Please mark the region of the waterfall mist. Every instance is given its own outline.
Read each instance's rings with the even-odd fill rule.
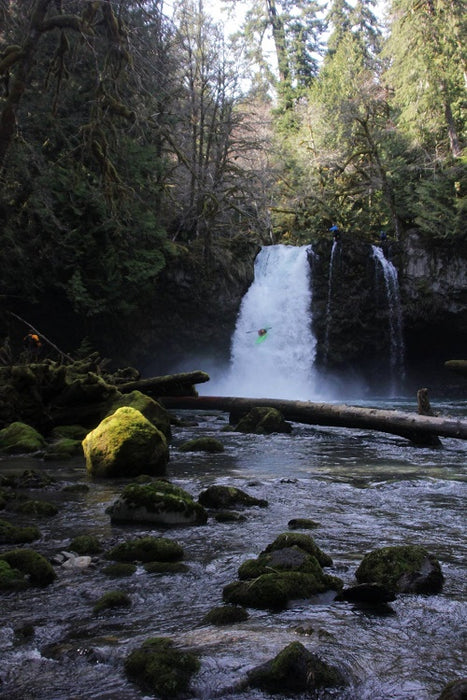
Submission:
[[[200,387],[201,391],[219,395],[278,398],[304,400],[316,399],[316,379],[314,367],[316,341],[311,329],[311,304],[312,296],[310,280],[309,246],[296,247],[279,244],[262,248],[255,262],[255,278],[242,301],[232,342],[230,367],[218,379],[213,375],[208,387]],[[264,342],[258,343],[258,331],[261,327],[269,329]]]

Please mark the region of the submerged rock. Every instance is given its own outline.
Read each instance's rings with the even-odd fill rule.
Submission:
[[[103,477],[135,476],[144,473],[159,475],[164,474],[169,457],[169,453],[165,436],[146,418],[136,409],[129,407],[121,407],[114,413],[106,418],[93,430],[86,437],[82,442],[88,472],[94,476]]]
[[[166,562],[177,561],[183,558],[184,555],[182,546],[176,541],[160,537],[145,536],[119,544],[110,550],[105,558],[115,561],[124,562],[146,562],[159,561]]]
[[[219,453],[224,451],[224,447],[222,443],[215,438],[211,437],[202,437],[187,441],[179,447],[180,451],[184,452],[195,451],[202,451],[212,453]]]
[[[112,522],[149,522],[167,526],[206,524],[208,517],[203,506],[195,501],[188,492],[166,481],[158,480],[152,483],[140,484],[131,484],[125,487],[120,497],[106,511],[110,516]]]
[[[93,607],[93,613],[98,614],[104,610],[125,607],[131,607],[131,600],[127,593],[119,590],[109,591],[102,595]]]
[[[285,421],[281,413],[277,409],[269,407],[255,407],[239,420],[235,428],[236,431],[246,433],[264,434],[279,433],[292,433],[292,428],[291,424]]]
[[[235,605],[225,605],[213,608],[207,613],[203,619],[201,624],[206,625],[211,624],[217,626],[229,625],[244,621],[249,618],[249,614],[243,607]]]
[[[268,693],[277,694],[293,695],[305,693],[312,693],[318,688],[342,686],[348,684],[340,670],[323,660],[317,655],[309,651],[299,642],[293,642],[286,647],[273,659],[251,670],[247,676],[247,686],[258,688]]]
[[[146,640],[141,647],[134,650],[126,657],[124,667],[128,678],[136,684],[145,692],[163,698],[173,698],[188,691],[191,678],[200,669],[200,661],[195,654],[175,648],[173,642],[167,638],[161,637]]]
[[[266,500],[253,497],[236,487],[220,485],[212,485],[200,494],[198,498],[200,504],[207,508],[220,509],[228,509],[233,507],[246,506],[254,506],[265,507],[269,504]]]
[[[377,583],[396,593],[436,594],[442,590],[444,579],[439,562],[423,547],[416,545],[382,547],[365,555],[355,574],[358,583]]]

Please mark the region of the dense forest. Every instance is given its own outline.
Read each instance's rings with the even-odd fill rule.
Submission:
[[[67,351],[75,350],[84,339],[94,347],[118,343],[133,315],[144,315],[162,271],[183,255],[208,269],[216,250],[251,241],[304,243],[328,234],[331,225],[376,242],[382,230],[396,242],[413,227],[432,239],[466,240],[465,94],[467,81],[465,5],[457,0],[390,0],[381,18],[373,0],[243,0],[241,18],[232,36],[214,21],[201,0],[181,0],[170,7],[161,0],[0,0],[0,342],[12,335],[18,317],[45,330],[61,344],[60,328],[67,329]],[[226,10],[235,10],[237,0],[223,0]],[[0,361],[8,361],[10,349],[4,344]]]

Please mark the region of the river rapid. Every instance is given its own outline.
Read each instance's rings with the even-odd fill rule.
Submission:
[[[37,522],[42,538],[28,546],[48,557],[67,549],[72,538],[83,533],[97,536],[106,550],[118,542],[144,535],[175,538],[184,548],[188,573],[166,575],[148,574],[141,566],[133,576],[111,580],[101,572],[108,562],[97,556],[86,571],[57,569],[58,579],[46,588],[2,595],[0,697],[10,700],[63,700],[82,699],[135,700],[147,697],[124,676],[123,663],[127,654],[149,637],[166,636],[200,654],[202,668],[192,681],[193,698],[201,700],[212,698],[263,700],[271,696],[256,690],[234,694],[230,689],[253,667],[273,657],[289,643],[297,640],[343,670],[350,682],[346,689],[323,690],[314,697],[348,700],[435,700],[447,682],[465,675],[466,581],[465,511],[467,443],[444,438],[442,448],[418,448],[401,438],[381,433],[293,424],[292,435],[255,436],[226,431],[228,414],[179,411],[185,427],[174,427],[167,477],[195,497],[210,484],[233,485],[269,502],[268,508],[247,508],[245,522],[219,524],[211,517],[206,525],[174,529],[112,525],[105,509],[115,501],[126,482],[121,480],[93,481],[86,474],[83,458],[57,464],[30,457],[0,457],[0,474],[22,473],[24,469],[36,469],[57,479],[54,488],[33,493],[33,497],[54,501],[60,508],[57,516]],[[384,545],[421,544],[439,559],[445,579],[443,591],[435,596],[399,595],[385,614],[346,603],[297,601],[280,613],[249,609],[249,620],[223,628],[201,624],[208,610],[222,604],[222,587],[236,579],[238,567],[246,558],[254,558],[286,528],[291,518],[312,518],[320,527],[308,532],[334,561],[327,572],[340,577],[347,586],[355,584],[354,572],[366,552]],[[109,610],[95,617],[92,606],[104,592],[117,589],[129,593],[132,608]],[[178,449],[187,439],[213,435],[225,444],[223,454],[185,453]],[[434,411],[455,416],[467,417],[467,403],[433,403]],[[62,487],[83,482],[89,490],[72,495]],[[3,510],[1,517],[20,524],[22,519]],[[403,401],[392,407],[416,410]],[[33,626],[33,634],[24,634],[27,625]],[[1,552],[14,547],[2,544]]]

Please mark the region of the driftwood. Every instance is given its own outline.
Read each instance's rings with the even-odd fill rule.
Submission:
[[[206,382],[210,379],[209,375],[201,371],[193,371],[186,373],[180,373],[156,377],[135,380],[116,385],[119,391],[123,393],[130,393],[136,389],[153,398],[157,398],[167,396],[196,396],[196,391],[194,385]]]
[[[160,402],[168,409],[188,409],[229,411],[237,415],[245,414],[254,407],[261,406],[271,407],[280,411],[286,420],[313,425],[330,426],[380,431],[401,436],[421,445],[431,445],[433,436],[454,438],[467,440],[467,420],[446,417],[424,416],[408,412],[322,403],[305,402],[262,398],[210,397],[191,397],[165,397]]]
[[[449,360],[444,363],[444,366],[448,369],[462,376],[467,377],[467,360]]]

